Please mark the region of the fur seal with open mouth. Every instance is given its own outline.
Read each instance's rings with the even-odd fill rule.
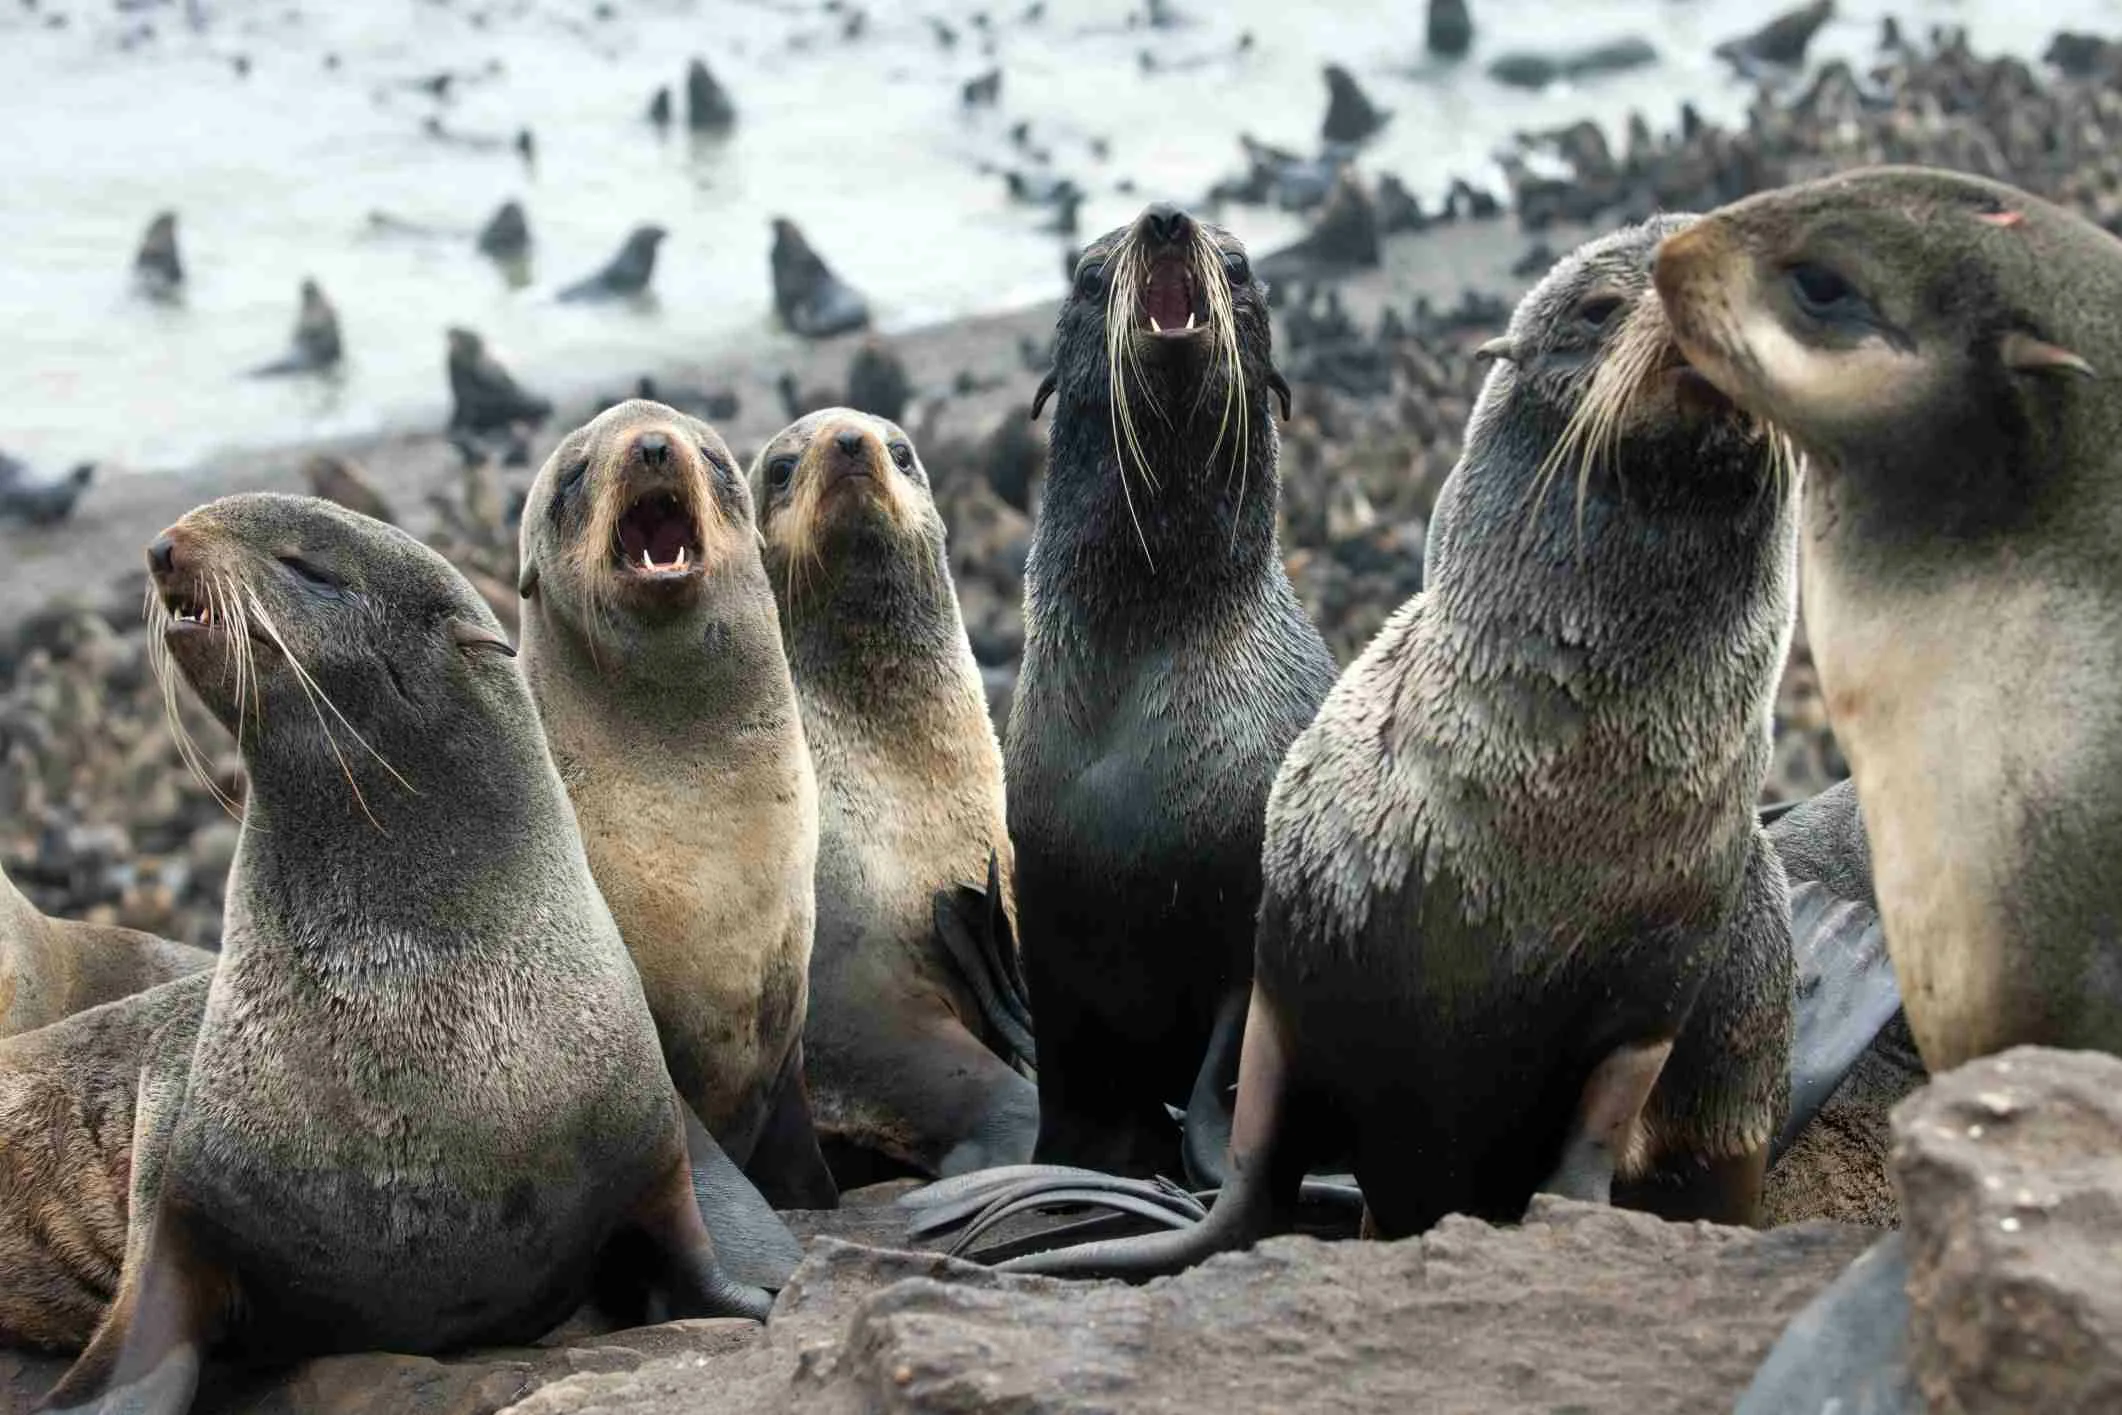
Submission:
[[[250,781],[219,960],[190,1044],[174,1020],[157,1030],[140,1068],[122,1280],[95,1337],[50,1397],[52,1408],[182,1414],[210,1350],[268,1362],[360,1348],[418,1352],[535,1338],[570,1313],[597,1281],[658,1288],[683,1312],[764,1316],[766,1296],[727,1277],[696,1205],[684,1112],[664,1068],[640,982],[592,877],[526,685],[490,609],[444,559],[406,534],[313,498],[244,494],[193,510],[149,548],[157,649],[237,739]]]
[[[2122,406],[2105,385],[2122,371],[2122,332],[2110,314],[2122,292],[2122,242],[2080,217],[2000,183],[1925,169],[1882,167],[1769,193],[1726,207],[1660,248],[1655,278],[1689,361],[1730,398],[1787,433],[1807,456],[1805,599],[1808,631],[1835,733],[1849,758],[1871,847],[1879,904],[1906,1011],[1924,1060],[1933,1073],[2019,1043],[2122,1051],[2122,877],[2111,865],[2122,837],[2122,802],[2110,788],[2122,763],[2122,584],[2113,553],[2122,522]]]
[[[639,966],[673,1078],[706,1125],[778,1206],[832,1207],[837,1195],[820,1153],[804,1088],[802,1041],[812,947],[819,815],[816,785],[747,487],[721,437],[708,425],[659,403],[632,399],[608,409],[561,440],[533,483],[521,521],[523,662],[600,887]]]
[[[1038,1159],[1139,1176],[1177,1173],[1182,1159],[1165,1105],[1189,1105],[1193,1135],[1208,1109],[1220,1109],[1250,980],[1264,810],[1275,770],[1334,682],[1335,662],[1293,592],[1278,551],[1275,401],[1288,393],[1273,365],[1265,290],[1237,239],[1165,203],[1089,246],[1059,316],[1054,364],[1033,405],[1054,399],[1049,468],[1025,578],[1026,643],[1006,741],[1009,823],[1017,854],[1018,919],[1036,1026],[1041,1114]],[[1191,1146],[1195,1167],[1220,1159],[1219,1140]]]
[[[1342,679],[1282,764],[1267,811],[1263,898],[1226,1183],[1208,1219],[1187,1231],[1047,1253],[1006,1265],[1014,1270],[1151,1277],[1289,1226],[1307,1169],[1346,1161],[1362,1187],[1368,1231],[1388,1239],[1422,1231],[1450,1212],[1515,1221],[1536,1189],[1736,1223],[1751,1219],[1787,1085],[1792,969],[1785,878],[1753,810],[1770,757],[1769,718],[1795,611],[1793,476],[1784,452],[1678,366],[1646,269],[1656,241],[1691,218],[1667,217],[1593,241],[1560,263],[1518,307],[1472,415],[1464,451],[1431,520],[1424,591],[1399,610]]]
[[[809,414],[767,442],[751,472],[782,629],[818,781],[820,809],[816,928],[805,1052],[818,1126],[846,1186],[860,1150],[931,1177],[1028,1160],[1037,1132],[1037,1091],[1000,1056],[979,998],[938,936],[935,895],[986,878],[991,854],[1005,883],[1012,874],[1000,753],[949,571],[943,524],[913,443],[896,423],[841,407]]]

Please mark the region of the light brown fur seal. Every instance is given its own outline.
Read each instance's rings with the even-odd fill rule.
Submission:
[[[781,624],[820,790],[817,916],[805,1050],[813,1104],[844,1184],[859,1170],[843,1149],[873,1152],[930,1177],[1028,1160],[1037,1133],[1037,1090],[985,1041],[981,1006],[937,938],[935,895],[986,879],[991,854],[998,855],[1006,916],[1013,918],[1001,755],[948,568],[944,526],[913,443],[894,422],[844,408],[830,408],[802,418],[765,444],[751,472]]]
[[[214,966],[214,954],[134,930],[46,916],[0,871],[0,1038],[7,1038],[45,1026],[82,1011]]]
[[[419,1352],[535,1338],[574,1310],[596,1279],[659,1288],[681,1312],[764,1314],[766,1295],[725,1277],[695,1200],[684,1112],[664,1070],[638,977],[593,881],[525,685],[490,610],[447,561],[401,532],[308,497],[230,496],[191,512],[150,548],[157,644],[239,743],[250,782],[219,961],[191,1044],[174,1016],[156,1030],[139,1071],[122,1276],[101,1326],[51,1398],[53,1408],[182,1415],[209,1350],[272,1363],[352,1348]],[[182,999],[184,981],[69,1024],[142,1029],[137,1012]]]
[[[523,662],[598,881],[640,970],[673,1076],[701,1119],[778,1206],[827,1207],[837,1200],[814,1134],[801,1068],[814,913],[818,820],[817,791],[746,486],[721,438],[710,426],[663,405],[635,399],[612,407],[562,440],[533,483],[522,518]]]
[[[2113,382],[2122,375],[2122,243],[2082,218],[2007,186],[1944,172],[1883,167],[1765,194],[1725,208],[1660,248],[1655,276],[1688,359],[1727,396],[1786,431],[1808,458],[1804,596],[1809,634],[1834,729],[1850,761],[1872,847],[1879,904],[1906,1011],[1925,1062],[1935,1072],[2016,1044],[2122,1050],[2122,746],[2122,404]]]

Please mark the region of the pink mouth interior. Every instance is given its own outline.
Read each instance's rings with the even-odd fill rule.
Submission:
[[[1168,256],[1157,259],[1151,268],[1141,299],[1143,317],[1163,332],[1184,332],[1195,315],[1193,281],[1187,264],[1182,258]]]
[[[632,568],[668,569],[679,568],[681,553],[688,564],[697,562],[699,548],[696,542],[694,517],[676,496],[661,494],[645,498],[626,511],[618,524],[617,535],[622,559]]]

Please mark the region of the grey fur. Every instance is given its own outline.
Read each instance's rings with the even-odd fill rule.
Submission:
[[[213,954],[134,930],[44,916],[0,871],[0,1039],[27,1032],[88,1009],[214,966]]]

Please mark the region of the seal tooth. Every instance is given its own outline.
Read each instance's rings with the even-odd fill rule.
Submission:
[[[1149,317],[1153,332],[1163,333],[1161,325],[1153,314]]]
[[[653,570],[654,566],[647,547],[644,545],[640,553],[641,565],[644,570]]]
[[[1185,329],[1187,332],[1191,332],[1196,326],[1196,315],[1190,311]]]
[[[687,566],[689,558],[688,547],[680,546],[674,565],[681,570]]]

